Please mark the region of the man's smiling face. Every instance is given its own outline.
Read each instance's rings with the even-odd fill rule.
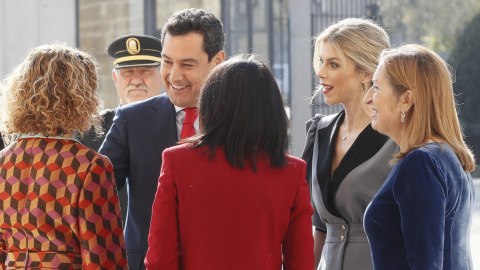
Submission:
[[[198,99],[201,88],[207,76],[214,67],[219,63],[218,54],[208,61],[208,54],[204,51],[203,44],[203,34],[191,32],[184,35],[173,36],[167,33],[164,39],[163,45],[161,71],[162,82],[168,96],[172,103],[179,107],[185,108],[198,106]]]

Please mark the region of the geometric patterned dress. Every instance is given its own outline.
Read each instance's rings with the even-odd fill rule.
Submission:
[[[121,214],[113,174],[113,168],[108,158],[99,154],[77,142],[72,140],[45,138],[25,138],[19,140],[0,151],[0,269],[127,269],[127,263],[124,239],[121,223]]]

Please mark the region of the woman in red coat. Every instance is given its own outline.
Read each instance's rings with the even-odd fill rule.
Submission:
[[[149,239],[149,247],[145,261],[146,269],[195,269],[268,270],[313,269],[313,243],[311,217],[313,210],[310,204],[305,162],[286,154],[288,143],[287,127],[288,121],[281,94],[271,71],[266,65],[251,56],[237,56],[220,65],[212,72],[202,90],[199,103],[200,131],[198,135],[189,139],[186,143],[163,151],[163,163],[153,208]]]

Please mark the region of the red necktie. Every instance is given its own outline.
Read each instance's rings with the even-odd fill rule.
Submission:
[[[195,108],[186,108],[182,110],[186,112],[186,113],[182,128],[181,133],[180,139],[185,139],[192,136],[196,134],[194,127],[194,123],[197,117],[198,112],[198,108],[194,107]]]

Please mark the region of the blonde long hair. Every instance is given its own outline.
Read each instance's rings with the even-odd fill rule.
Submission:
[[[77,133],[83,134],[83,131],[93,125],[97,133],[101,133],[99,110],[102,103],[97,90],[98,86],[97,63],[92,55],[59,43],[38,46],[31,50],[22,63],[16,67],[10,75],[6,78],[0,101],[2,120],[4,124],[3,128],[6,133],[41,133],[46,136],[71,136]]]
[[[432,138],[437,141],[443,141],[453,149],[460,161],[465,171],[472,171],[476,168],[473,154],[464,141],[463,135],[457,115],[456,104],[453,91],[451,73],[449,67],[441,57],[431,50],[420,45],[410,44],[393,49],[386,50],[382,53],[380,61],[384,67],[394,91],[399,96],[407,90],[413,91],[414,101],[412,107],[406,112],[405,123],[405,140],[407,144],[406,150],[396,154],[393,163],[397,162],[403,158],[411,151],[426,144]]]
[[[357,71],[369,74],[374,74],[379,62],[379,57],[382,50],[390,48],[389,38],[384,29],[371,20],[362,18],[346,18],[328,27],[317,36],[315,42],[315,48],[313,60],[313,65],[315,72],[318,72],[320,61],[319,55],[320,49],[323,43],[329,43],[335,50],[339,56],[342,63],[346,63],[346,58],[351,59],[355,64]],[[345,65],[343,65],[344,69],[345,74]]]

